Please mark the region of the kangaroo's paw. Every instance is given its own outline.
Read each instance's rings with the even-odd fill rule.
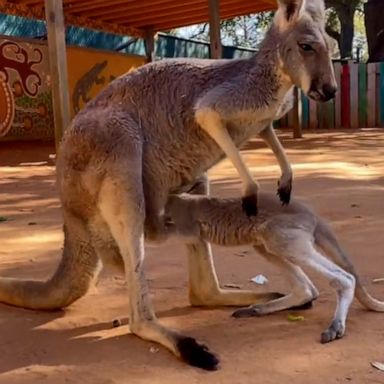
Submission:
[[[291,197],[292,187],[292,178],[290,178],[286,181],[283,181],[282,179],[278,181],[278,188],[277,193],[283,205],[288,205],[290,201]]]
[[[253,305],[245,308],[241,308],[237,310],[232,313],[232,317],[238,318],[255,317],[262,316],[263,314],[259,307],[257,305]]]
[[[258,201],[257,194],[255,193],[253,194],[247,195],[243,197],[242,198],[242,206],[243,210],[246,214],[248,217],[255,216],[257,215],[258,211],[258,206],[257,208]]]
[[[328,343],[337,339],[339,339],[343,337],[345,332],[345,327],[341,321],[340,320],[336,320],[334,321],[333,321],[329,328],[321,334],[321,343]]]
[[[206,346],[197,342],[194,338],[188,337],[183,337],[178,340],[177,346],[181,359],[190,365],[211,371],[217,370],[219,362],[218,358],[212,353],[209,350]]]

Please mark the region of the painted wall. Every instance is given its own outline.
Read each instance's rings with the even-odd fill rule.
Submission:
[[[24,138],[28,137],[47,138],[53,134],[52,125],[53,117],[52,112],[50,82],[47,58],[47,49],[44,45],[32,44],[28,42],[22,43],[12,39],[0,39],[0,139],[7,138]]]
[[[49,73],[48,54],[46,43],[32,40],[23,40],[6,37],[0,37],[0,140],[54,139],[51,82]],[[77,112],[108,83],[116,77],[145,63],[145,58],[140,56],[132,56],[76,47],[67,47],[69,85],[71,109],[73,115]]]
[[[73,47],[67,48],[68,71],[71,109],[73,114],[77,113],[83,106],[111,81],[118,76],[131,70],[145,63],[145,58],[140,56],[131,56],[103,51]]]

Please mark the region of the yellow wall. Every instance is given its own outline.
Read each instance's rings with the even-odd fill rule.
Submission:
[[[114,78],[119,76],[145,63],[145,58],[140,56],[126,55],[106,51],[102,51],[73,47],[69,47],[67,51],[69,86],[71,110],[73,115],[78,108],[82,108],[85,102],[82,92],[85,91],[85,99],[92,98]]]

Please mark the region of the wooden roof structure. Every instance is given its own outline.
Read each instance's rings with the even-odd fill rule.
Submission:
[[[208,0],[62,0],[65,20],[65,24],[91,28],[104,31],[144,38],[148,30],[155,32],[164,31],[184,26],[208,22],[209,18],[209,11]],[[224,19],[274,9],[276,5],[276,0],[219,0],[219,18]],[[44,0],[0,0],[0,12],[33,18],[45,19],[45,7]]]
[[[210,51],[212,59],[222,57],[220,30],[220,20],[274,9],[277,5],[277,0],[0,0],[0,13],[4,13],[36,19],[45,19],[47,26],[49,61],[52,83],[52,91],[56,148],[58,149],[64,129],[70,124],[70,114],[68,90],[68,80],[65,41],[65,26],[70,25],[141,38],[145,39],[148,61],[153,60],[155,44],[154,37],[156,32],[169,30],[184,26],[208,22],[210,26]]]

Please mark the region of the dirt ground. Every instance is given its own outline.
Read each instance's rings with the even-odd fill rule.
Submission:
[[[190,308],[187,299],[187,279],[185,249],[180,241],[172,241],[161,247],[147,247],[146,265],[154,306],[163,323],[196,337],[217,353],[221,360],[221,369],[211,374],[184,365],[165,350],[128,334],[127,297],[123,279],[106,272],[98,285],[86,296],[64,311],[49,313],[36,312],[0,305],[0,384],[74,383],[91,384],[149,383],[154,384],[205,383],[225,384],[270,383],[320,384],[329,383],[384,383],[384,373],[369,366],[372,361],[384,361],[384,314],[368,312],[355,302],[351,309],[345,339],[326,345],[319,344],[320,333],[330,321],[335,305],[335,295],[325,282],[314,278],[321,292],[313,310],[297,312],[305,317],[304,321],[288,322],[288,311],[261,318],[245,319],[230,318],[232,308],[204,309]],[[373,279],[384,277],[384,203],[384,130],[365,130],[358,132],[306,133],[304,139],[294,140],[286,133],[282,138],[295,172],[294,194],[313,205],[319,213],[330,220],[342,243],[351,255],[370,292],[384,299],[384,283],[372,283]],[[60,206],[55,188],[53,163],[48,154],[55,152],[51,144],[4,144],[0,145],[0,216],[9,219],[0,223],[0,275],[45,278],[51,274],[58,260],[62,243]],[[221,284],[234,283],[246,288],[287,291],[286,284],[278,272],[246,247],[213,249]],[[255,139],[243,152],[248,165],[266,190],[274,191],[279,170],[269,151]],[[224,161],[210,172],[214,194],[221,196],[240,195],[240,186],[235,172],[229,161]],[[269,283],[261,287],[249,282],[250,278],[261,273],[268,277]],[[112,321],[119,318],[123,323],[122,327],[112,328]]]

